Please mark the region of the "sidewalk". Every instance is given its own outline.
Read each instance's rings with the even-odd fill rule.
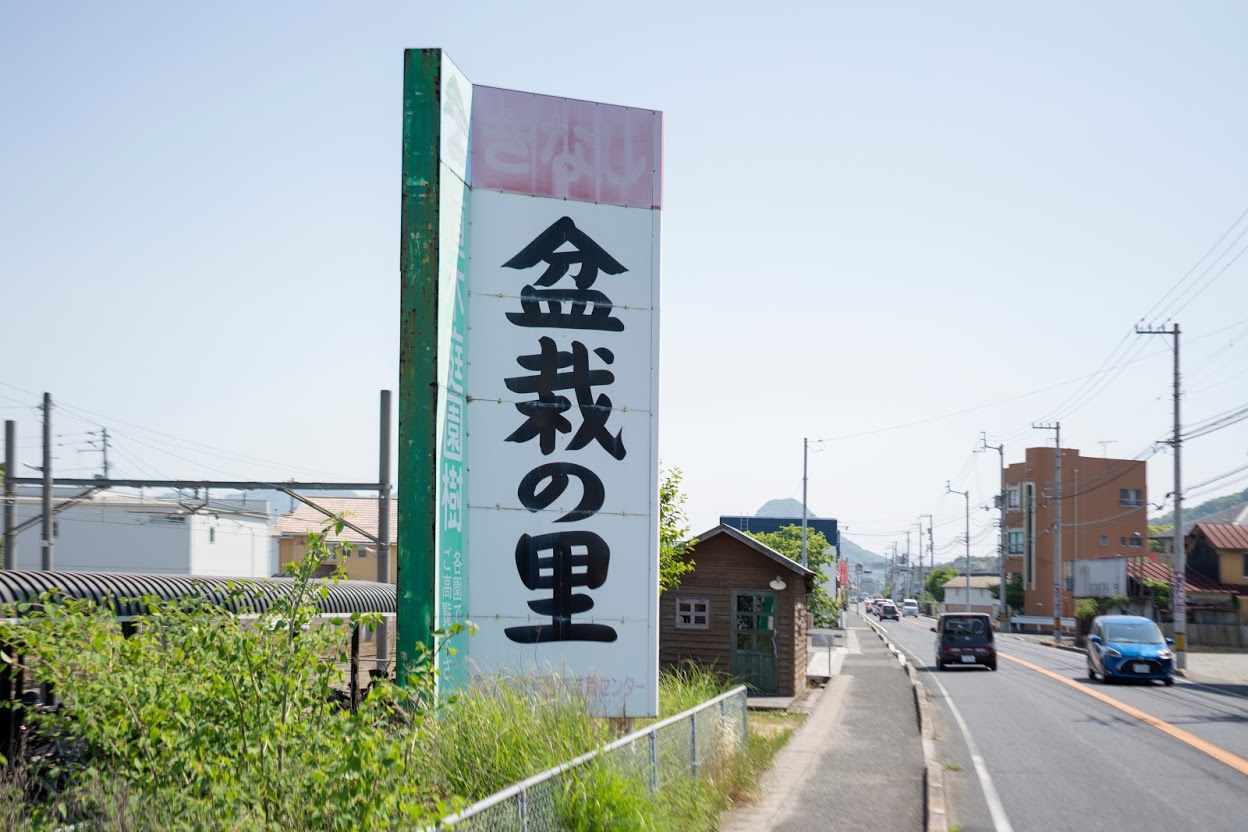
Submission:
[[[856,616],[850,616],[845,652],[835,655],[838,673],[831,678],[806,722],[777,756],[760,786],[761,800],[724,814],[719,828],[727,832],[802,832],[826,829],[886,829],[890,832],[918,832],[924,828],[923,754],[912,686],[908,676],[877,636]]]

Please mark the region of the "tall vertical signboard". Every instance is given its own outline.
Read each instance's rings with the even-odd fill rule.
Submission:
[[[557,673],[575,677],[596,714],[643,717],[657,713],[658,482],[657,395],[661,115],[656,112],[464,84],[454,99],[469,113],[464,174],[458,175],[442,136],[423,139],[443,154],[434,190],[420,197],[440,210],[438,219],[413,228],[407,222],[408,155],[405,149],[404,250],[421,248],[410,241],[437,228],[436,256],[421,273],[438,297],[425,305],[436,317],[410,333],[405,299],[403,361],[420,361],[408,342],[425,342],[433,354],[426,380],[404,370],[400,398],[414,409],[430,405],[437,421],[408,437],[400,426],[400,447],[413,461],[409,482],[400,482],[400,650],[414,651],[414,634],[426,634],[402,611],[426,574],[436,578],[432,598],[439,627],[471,620],[477,634],[457,637],[455,656],[443,656],[442,679],[447,686],[461,686],[471,674]],[[457,73],[447,61],[437,82],[446,132]],[[409,528],[435,552],[435,565],[408,548]],[[408,51],[409,74],[418,56],[435,50]],[[404,265],[404,293],[417,280]],[[403,497],[411,490],[430,495],[427,502]],[[411,143],[405,116],[405,148]]]

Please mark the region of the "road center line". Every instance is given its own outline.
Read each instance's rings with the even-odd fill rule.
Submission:
[[[1035,664],[998,651],[999,656],[1082,692],[1148,724],[1153,727],[1231,767],[1243,775],[1248,776],[1248,761],[1167,722],[1099,691]]]

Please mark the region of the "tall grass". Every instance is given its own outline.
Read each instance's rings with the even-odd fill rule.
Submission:
[[[62,738],[69,752],[42,764],[10,767],[0,778],[0,830],[130,830],[375,830],[420,828],[502,789],[614,740],[612,723],[591,717],[577,685],[563,678],[483,681],[455,700],[432,708],[432,669],[405,690],[383,683],[355,710],[338,707],[333,686],[344,658],[333,628],[311,627],[314,559],[297,572],[293,596],[251,625],[207,604],[153,605],[136,633],[122,633],[113,611],[82,601],[46,598],[17,626],[0,619],[0,642],[14,646],[32,680],[54,684],[66,707],[34,722],[35,735]],[[574,830],[648,830],[690,832],[712,829],[719,814],[761,770],[756,745],[725,742],[704,756],[696,779],[677,758],[652,792],[648,762],[624,752],[602,755],[543,786],[539,798],[552,827]],[[723,693],[721,677],[690,665],[662,674],[659,712],[668,717]]]

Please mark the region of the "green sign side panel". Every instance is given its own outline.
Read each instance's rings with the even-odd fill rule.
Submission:
[[[420,666],[420,644],[431,649],[435,598],[434,577],[438,519],[438,343],[440,83],[441,49],[421,49],[404,51],[401,214],[401,295],[399,407],[397,614],[398,679],[401,683]]]
[[[467,473],[466,392],[468,244],[470,189],[443,163],[442,168],[442,311],[440,343],[446,355],[443,395],[440,404],[441,421],[439,427],[440,487],[438,589],[438,630],[447,630],[454,624],[466,624],[468,604],[466,525],[467,521]],[[465,688],[469,682],[468,666],[469,634],[464,632],[447,639],[439,659],[439,688],[448,693]]]

